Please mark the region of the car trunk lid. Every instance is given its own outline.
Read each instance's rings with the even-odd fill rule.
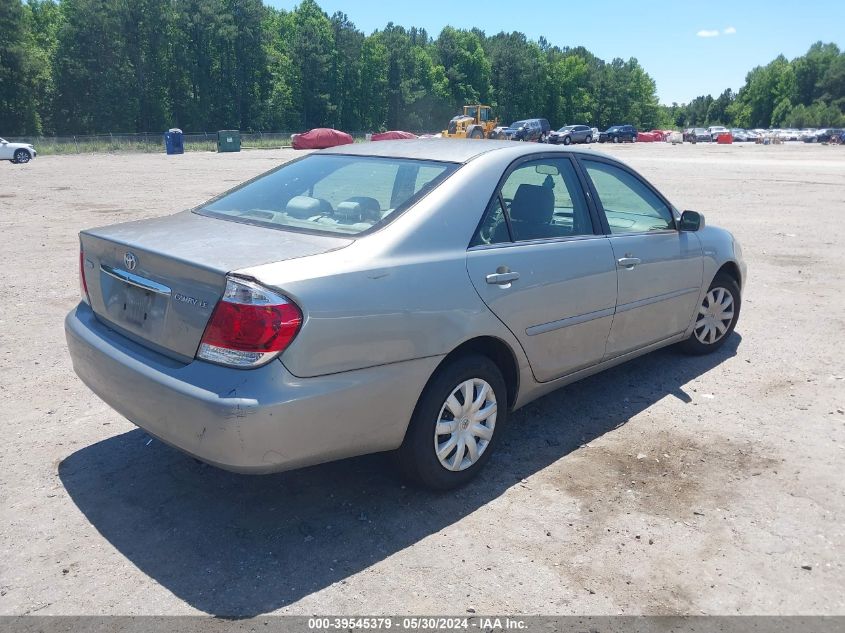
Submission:
[[[274,229],[203,216],[187,211],[168,217],[132,222],[84,231],[80,234],[84,269],[91,306],[99,319],[131,339],[175,359],[187,362],[194,357],[211,313],[226,285],[226,274],[237,270],[266,263],[321,254],[350,244],[354,240]]]

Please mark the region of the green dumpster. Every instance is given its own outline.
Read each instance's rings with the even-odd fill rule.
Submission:
[[[220,130],[217,134],[217,146],[218,152],[239,152],[241,149],[241,138],[239,130]]]

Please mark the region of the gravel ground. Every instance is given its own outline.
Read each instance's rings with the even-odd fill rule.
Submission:
[[[842,255],[845,236],[837,227],[845,208],[845,148],[797,145],[769,147],[641,144],[633,146],[593,146],[591,150],[613,152],[641,171],[681,207],[703,211],[709,222],[730,228],[741,240],[749,266],[749,280],[738,330],[719,354],[697,359],[662,350],[558,391],[517,412],[500,450],[478,481],[446,496],[418,491],[397,480],[383,456],[370,456],[273,476],[245,477],[207,467],[147,437],[93,396],[72,373],[61,320],[77,301],[77,231],[82,228],[163,214],[194,204],[294,156],[291,150],[215,154],[43,157],[26,166],[0,165],[0,225],[6,284],[0,311],[0,426],[0,614],[308,614],[501,613],[524,614],[845,614],[845,490],[845,389]]]

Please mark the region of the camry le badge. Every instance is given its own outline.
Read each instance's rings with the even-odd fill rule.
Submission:
[[[132,271],[136,268],[137,264],[137,258],[134,253],[130,252],[126,252],[124,256],[124,264],[127,271]]]

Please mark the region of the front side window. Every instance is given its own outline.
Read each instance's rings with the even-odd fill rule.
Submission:
[[[609,225],[612,234],[623,233],[642,233],[675,228],[672,212],[652,190],[641,180],[626,170],[606,163],[590,160],[583,160],[584,166],[595,188]]]
[[[471,245],[525,241],[593,234],[593,229],[585,199],[572,162],[567,158],[550,158],[530,161],[520,165],[509,174],[502,185],[499,195],[494,196]]]
[[[352,235],[359,234],[386,223],[435,187],[457,168],[457,164],[418,160],[340,155],[311,155],[267,173],[227,193],[196,209],[198,213],[281,229],[306,230]]]

